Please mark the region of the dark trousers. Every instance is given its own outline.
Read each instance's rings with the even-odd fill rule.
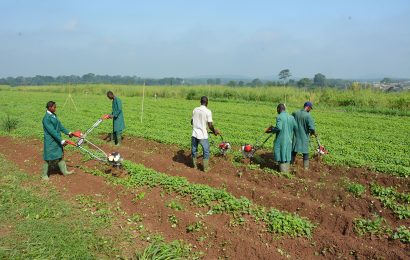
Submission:
[[[292,152],[291,158],[291,162],[289,163],[294,164],[297,153],[298,152]],[[307,160],[308,162],[309,158],[309,154],[307,153],[303,153],[303,160],[305,161]]]

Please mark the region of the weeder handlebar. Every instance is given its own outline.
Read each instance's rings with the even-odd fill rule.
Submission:
[[[266,139],[259,145],[257,143],[260,139],[256,142],[254,148],[255,146],[255,150],[259,149],[272,137],[273,133],[270,133]]]

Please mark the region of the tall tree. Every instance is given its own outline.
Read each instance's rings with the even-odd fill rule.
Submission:
[[[301,88],[305,88],[311,85],[312,84],[312,80],[308,78],[304,78],[300,79],[297,83],[297,86]]]
[[[314,77],[313,81],[314,85],[322,87],[326,86],[326,79],[325,75],[321,74],[322,73],[318,73],[314,75]]]
[[[285,70],[281,70],[278,75],[279,79],[283,80],[284,81],[284,85],[285,84],[287,77],[288,79],[291,75],[290,70],[288,69],[283,69]]]

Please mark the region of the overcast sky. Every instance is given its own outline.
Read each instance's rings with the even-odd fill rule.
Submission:
[[[115,75],[134,75],[142,77],[166,77],[170,76],[185,77],[213,75],[231,75],[257,78],[276,77],[280,70],[289,69],[295,78],[312,77],[319,72],[330,78],[410,77],[410,0],[341,0],[327,1],[323,0],[257,1],[225,0],[188,1],[169,0],[133,1],[129,0],[107,1],[100,0],[76,1],[40,0],[36,1],[0,0],[0,77],[47,75],[82,75],[88,73]]]

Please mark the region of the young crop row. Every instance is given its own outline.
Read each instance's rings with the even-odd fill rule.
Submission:
[[[408,135],[410,128],[410,121],[407,116],[387,116],[378,114],[346,112],[333,108],[323,109],[315,107],[311,112],[316,124],[316,129],[324,146],[329,150],[329,154],[323,157],[327,163],[340,165],[359,166],[404,177],[410,176],[410,139]],[[77,111],[65,94],[48,92],[2,91],[0,107],[0,118],[10,117],[18,120],[16,129],[11,131],[11,135],[42,138],[41,120],[45,112],[45,103],[49,100],[57,101],[57,113],[65,126],[70,129],[80,129],[84,131],[92,125],[102,114],[109,113],[111,109],[111,103],[104,95],[78,94],[73,96]],[[191,127],[190,122],[193,108],[199,105],[199,100],[152,98],[145,98],[143,114],[141,110],[142,98],[138,97],[122,97],[126,128],[125,134],[177,145],[188,149],[190,145]],[[231,143],[236,150],[245,143],[254,143],[258,137],[264,137],[263,130],[269,125],[275,124],[276,106],[279,100],[271,103],[261,102],[217,102],[210,98],[209,107],[213,113],[214,125],[222,131],[223,138]],[[112,128],[112,121],[106,121],[92,133],[99,134],[110,132]],[[265,144],[264,148],[268,151],[272,150],[273,138]],[[316,149],[315,140],[311,138],[311,153]],[[221,141],[220,137],[210,136],[217,145]],[[295,111],[301,107],[287,107],[289,112]],[[5,129],[0,129],[0,134],[10,134]]]
[[[381,217],[375,217],[374,220],[370,219],[365,219],[361,218],[355,219],[354,224],[354,231],[360,236],[368,234],[379,236],[386,236],[393,239],[398,239],[404,243],[410,243],[410,230],[405,226],[401,226],[394,230],[387,225],[386,220]]]
[[[266,225],[267,230],[272,233],[282,235],[288,235],[291,237],[311,237],[314,226],[307,218],[301,217],[294,213],[283,212],[273,208],[266,209],[253,203],[245,197],[236,198],[230,193],[225,190],[215,188],[202,184],[195,184],[188,182],[186,178],[175,176],[170,176],[145,167],[142,165],[133,163],[129,161],[124,161],[123,166],[128,173],[127,178],[110,178],[110,181],[129,187],[139,187],[143,186],[152,187],[159,187],[163,189],[167,192],[172,192],[182,196],[190,198],[192,204],[201,207],[207,208],[207,215],[227,213],[244,221],[242,216],[249,215],[253,216],[256,221],[263,221]],[[99,175],[99,173],[93,173]]]
[[[410,218],[410,193],[402,193],[398,192],[392,187],[384,187],[377,184],[372,184],[370,188],[371,194],[377,197],[381,202],[383,206],[388,208],[392,210],[400,219],[406,219]]]

